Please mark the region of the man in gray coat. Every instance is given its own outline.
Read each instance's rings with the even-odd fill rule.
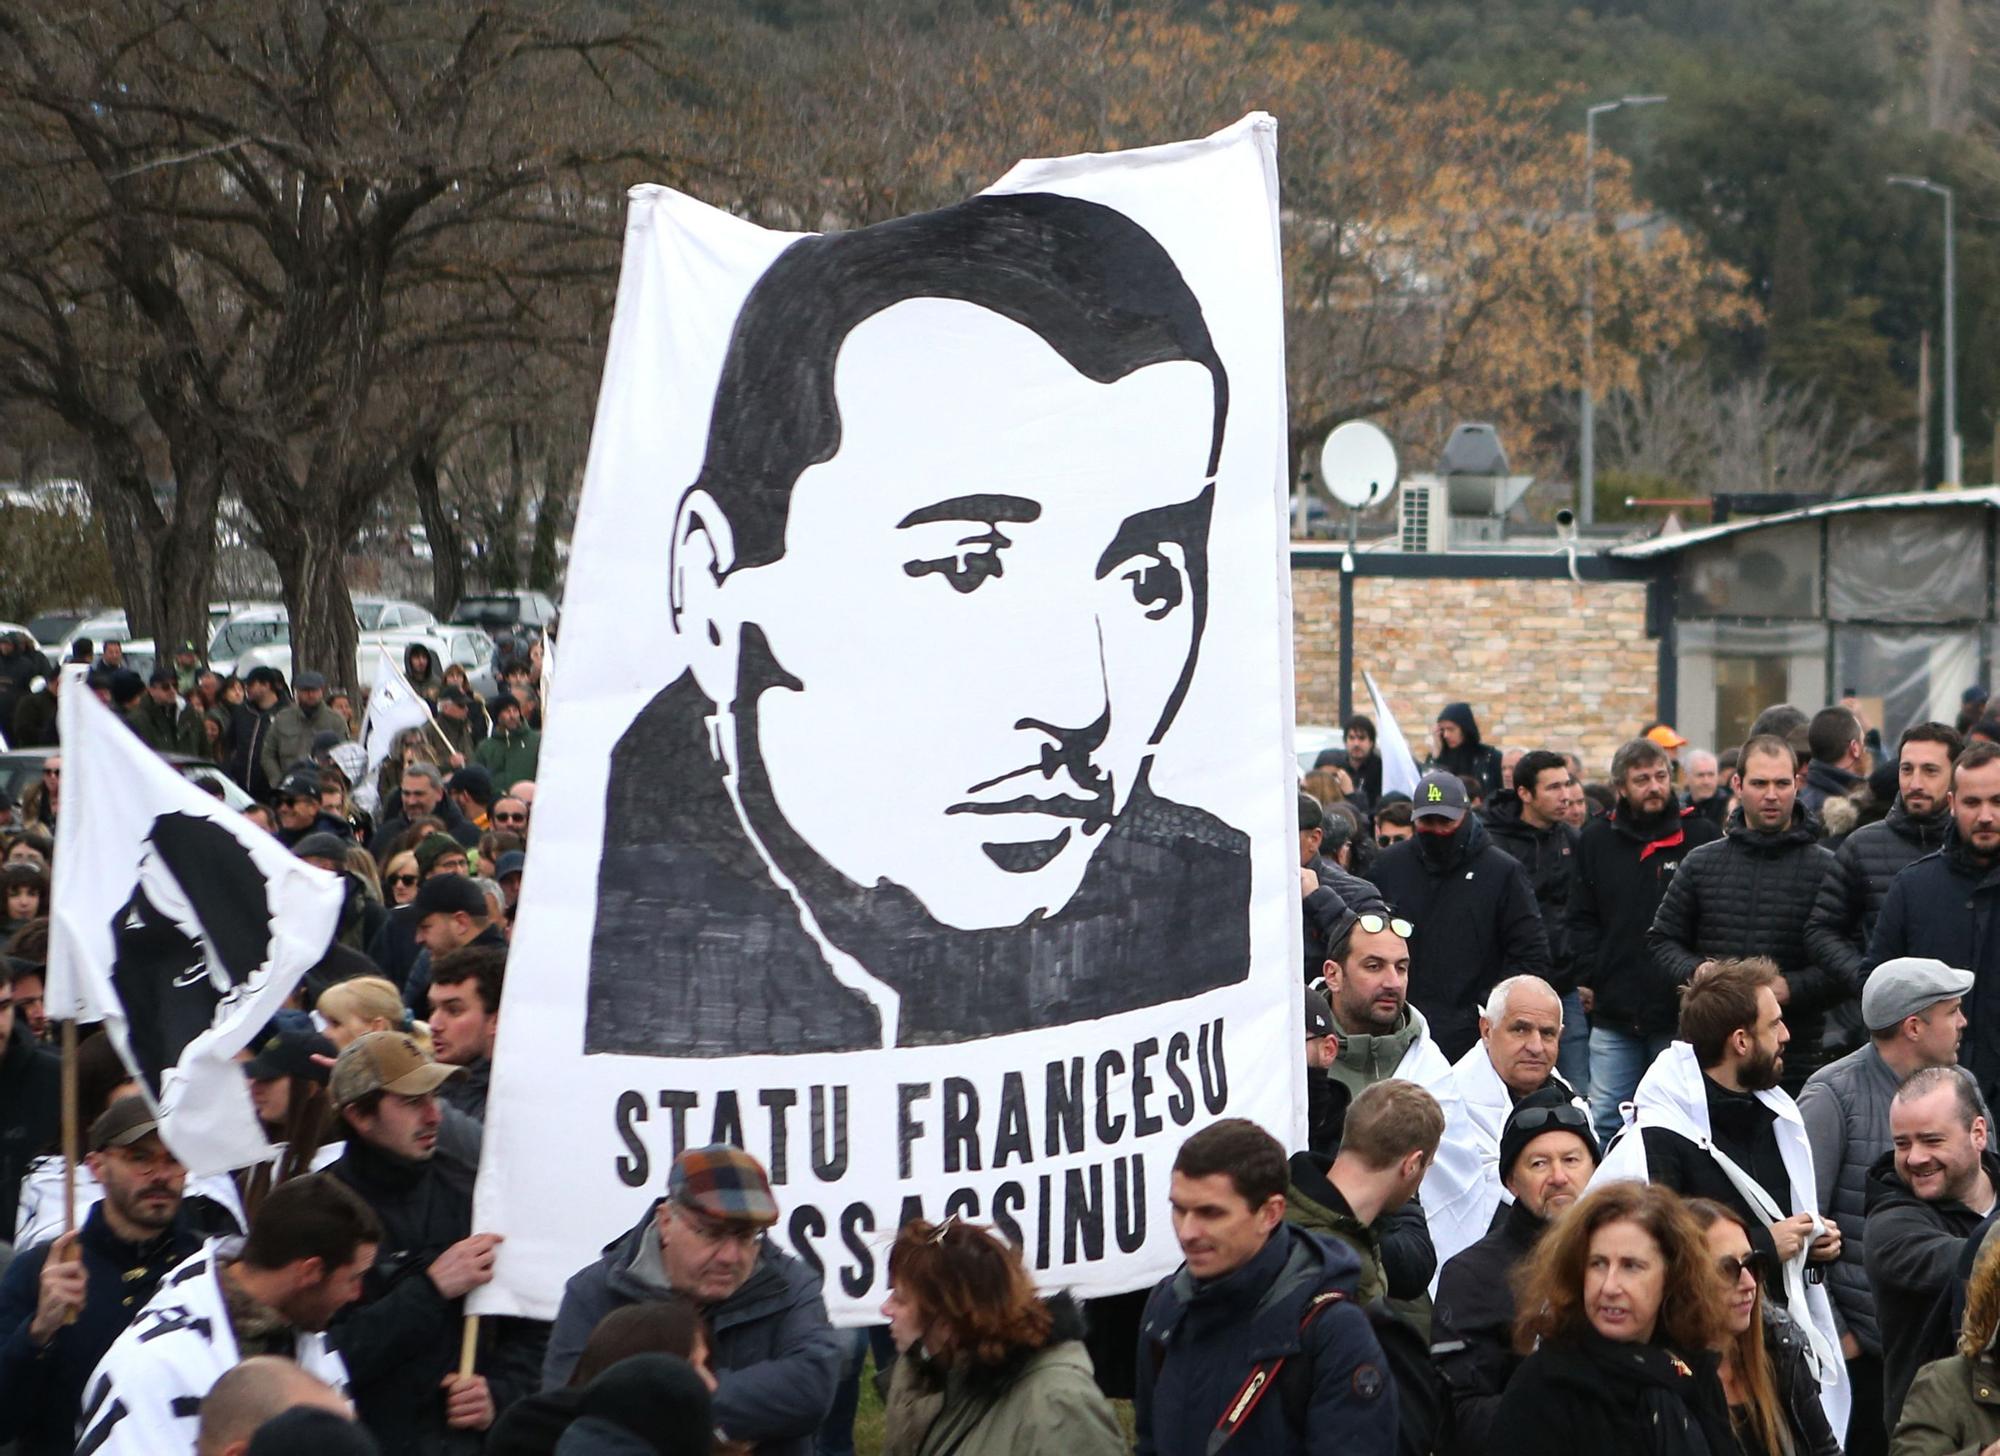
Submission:
[[[616,1308],[678,1292],[697,1305],[707,1329],[711,1368],[718,1381],[712,1411],[719,1438],[749,1444],[759,1456],[809,1456],[815,1433],[831,1409],[848,1344],[830,1328],[816,1271],[768,1243],[763,1234],[778,1220],[778,1210],[762,1165],[741,1149],[721,1144],[684,1151],[673,1164],[667,1193],[632,1230],[608,1246],[604,1256],[569,1279],[545,1352],[543,1388],[564,1386],[598,1321]]]
[[[1903,958],[1883,962],[1868,979],[1860,1004],[1870,1042],[1812,1073],[1797,1100],[1811,1146],[1820,1209],[1831,1214],[1842,1232],[1842,1251],[1827,1281],[1855,1399],[1848,1437],[1847,1456],[1879,1456],[1884,1450],[1882,1347],[1874,1300],[1864,1265],[1865,1198],[1870,1167],[1892,1148],[1888,1110],[1897,1088],[1921,1067],[1954,1065],[1966,1019],[1959,1007],[1975,977],[1933,959]]]
[[[321,731],[336,732],[343,741],[351,737],[351,727],[325,701],[327,682],[323,675],[313,670],[299,673],[294,685],[295,696],[292,702],[278,711],[272,719],[261,750],[261,761],[267,781],[275,786],[284,776],[284,771],[297,762],[310,760],[312,742]]]

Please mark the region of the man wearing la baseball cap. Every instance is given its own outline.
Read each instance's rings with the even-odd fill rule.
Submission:
[[[1891,1150],[1890,1105],[1898,1087],[1920,1068],[1955,1065],[1966,1020],[1960,1005],[1975,983],[1973,974],[1933,959],[1901,957],[1882,962],[1868,975],[1860,1006],[1871,1040],[1853,1052],[1811,1073],[1796,1100],[1810,1142],[1823,1213],[1832,1216],[1843,1236],[1839,1260],[1828,1270],[1827,1285],[1843,1334],[1856,1400],[1853,1429],[1866,1416],[1880,1427],[1882,1390],[1881,1345],[1875,1298],[1862,1261],[1869,1168]]]
[[[1478,1010],[1499,980],[1526,973],[1546,979],[1552,974],[1548,941],[1532,886],[1521,863],[1494,843],[1477,817],[1468,813],[1467,788],[1455,774],[1435,770],[1420,777],[1411,797],[1415,835],[1385,851],[1368,875],[1400,918],[1411,922],[1409,999],[1424,1016],[1436,1045],[1454,1062],[1478,1041]]]
[[[444,1115],[437,1090],[461,1069],[437,1063],[411,1035],[395,1030],[366,1033],[340,1052],[327,1086],[347,1136],[344,1155],[326,1171],[369,1203],[384,1227],[381,1253],[364,1279],[361,1299],[342,1314],[330,1331],[331,1342],[348,1364],[358,1417],[387,1450],[454,1450],[468,1438],[453,1432],[484,1433],[507,1405],[533,1391],[533,1351],[539,1327],[527,1321],[497,1318],[483,1321],[475,1375],[457,1375],[458,1333],[467,1293],[492,1280],[499,1234],[473,1233],[472,1192],[474,1166],[439,1148],[438,1134]]]
[[[762,1164],[737,1146],[717,1144],[682,1151],[670,1170],[666,1196],[597,1260],[570,1278],[547,1347],[542,1386],[549,1390],[566,1385],[592,1329],[613,1309],[677,1292],[696,1303],[709,1330],[710,1367],[718,1381],[712,1409],[719,1439],[747,1444],[763,1456],[806,1456],[833,1400],[848,1345],[829,1325],[816,1272],[762,1237],[780,1215]]]

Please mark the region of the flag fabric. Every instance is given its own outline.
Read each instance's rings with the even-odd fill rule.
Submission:
[[[392,750],[398,736],[409,729],[422,727],[431,722],[431,714],[427,703],[408,682],[387,650],[378,653],[377,671],[362,721],[360,742],[367,755],[367,777],[372,784],[375,771]]]
[[[1370,673],[1363,671],[1364,680],[1369,692],[1378,730],[1377,747],[1383,766],[1381,789],[1384,793],[1397,792],[1412,795],[1420,777],[1420,769],[1390,706]]]
[[[280,842],[172,769],[86,689],[62,692],[58,710],[65,774],[56,845],[63,868],[53,898],[47,1003],[50,1015],[100,1021],[160,1117],[162,1136],[193,1175],[205,1176],[272,1157],[235,1056],[262,1031],[308,969],[325,956],[344,900],[340,878],[297,860]]]

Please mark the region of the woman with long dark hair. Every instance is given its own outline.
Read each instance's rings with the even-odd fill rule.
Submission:
[[[1016,1249],[991,1231],[950,1216],[939,1226],[917,1219],[903,1227],[888,1257],[890,1294],[882,1309],[899,1352],[886,1401],[883,1456],[1120,1456],[1128,1449],[1122,1430],[1096,1384],[1077,1309],[1066,1294],[1040,1299]]]
[[[1721,1357],[1719,1374],[1740,1449],[1747,1456],[1840,1456],[1840,1446],[1824,1412],[1807,1342],[1792,1320],[1763,1297],[1764,1255],[1753,1247],[1739,1213],[1707,1199],[1690,1199],[1686,1205],[1704,1237],[1723,1284],[1725,1325],[1717,1350]]]
[[[1723,1291],[1705,1240],[1678,1195],[1655,1185],[1618,1181],[1592,1191],[1554,1222],[1516,1277],[1516,1346],[1526,1357],[1502,1395],[1487,1449],[1515,1456],[1574,1456],[1584,1452],[1642,1456],[1732,1456],[1737,1448],[1714,1351],[1725,1325]]]

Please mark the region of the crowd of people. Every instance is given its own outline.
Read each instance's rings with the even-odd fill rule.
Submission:
[[[1413,790],[1393,793],[1367,717],[1305,775],[1297,802],[1308,1133],[1299,1148],[1238,1117],[1196,1131],[1174,1158],[1168,1210],[1184,1263],[1149,1293],[1087,1302],[1039,1291],[1014,1245],[964,1219],[913,1220],[895,1236],[880,1330],[835,1331],[815,1272],[767,1237],[783,1213],[763,1166],[731,1145],[684,1149],[655,1205],[567,1282],[555,1320],[466,1316],[466,1297],[491,1279],[505,1231],[476,1228],[472,1193],[534,799],[541,717],[535,644],[502,645],[500,691],[484,702],[416,646],[403,667],[434,715],[369,772],[353,696],[314,673],[219,677],[188,647],[146,679],[81,645],[81,678],[150,746],[223,764],[269,833],[346,884],[334,942],[241,1061],[250,1099],[277,1157],[227,1176],[189,1177],[107,1037],[83,1027],[73,1066],[85,1145],[67,1215],[55,1034],[43,993],[63,768],[52,704],[63,680],[24,640],[0,638],[0,718],[52,751],[0,829],[7,980],[0,1031],[0,1200],[18,1209],[0,1288],[0,1441],[18,1452],[755,1453],[848,1456],[871,1351],[890,1455],[1300,1453],[1656,1452],[1663,1456],[1985,1455],[2000,1436],[1999,1160],[1988,1109],[2000,1071],[2000,928],[2000,726],[1970,696],[1960,724],[1915,724],[1889,750],[1848,705],[1765,711],[1737,750],[1713,756],[1658,723],[1619,748],[1597,781],[1573,753],[1487,745],[1470,705],[1445,706]]]

